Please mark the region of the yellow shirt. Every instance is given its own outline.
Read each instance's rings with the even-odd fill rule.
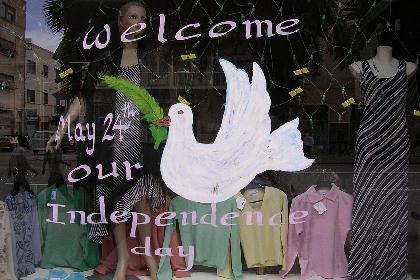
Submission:
[[[239,219],[240,238],[242,248],[246,262],[248,268],[280,265],[284,267],[286,258],[288,223],[288,204],[287,197],[284,192],[272,187],[261,188],[248,190],[238,196],[246,199],[246,203],[241,211]]]

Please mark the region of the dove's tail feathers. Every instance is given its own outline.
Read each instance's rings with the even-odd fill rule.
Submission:
[[[311,166],[314,161],[313,159],[309,159],[304,156],[303,149],[303,143],[301,139],[301,134],[298,129],[299,119],[297,118],[281,126],[271,133],[268,154],[267,170],[294,171],[298,171],[303,170]]]

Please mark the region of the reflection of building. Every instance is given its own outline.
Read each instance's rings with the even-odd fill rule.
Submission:
[[[312,150],[318,160],[321,155],[329,154],[340,155],[351,155],[354,149],[354,142],[358,124],[358,118],[360,111],[356,104],[345,107],[341,104],[352,97],[355,98],[355,82],[347,67],[343,69],[337,67],[337,63],[332,55],[325,53],[322,58],[322,62],[316,77],[307,76],[310,82],[304,82],[305,75],[302,79],[304,92],[297,98],[301,97],[301,103],[293,109],[289,108],[293,112],[283,112],[294,117],[298,116],[300,120],[300,128],[302,136],[309,135],[313,137],[314,141],[314,145]]]
[[[8,1],[4,0],[0,2],[0,97],[0,135],[9,135],[23,132],[24,128],[23,116],[24,104],[24,63],[25,57],[24,38],[26,22],[26,12],[25,14],[26,2],[23,0]]]
[[[26,39],[26,93],[25,100],[26,122],[26,128],[30,136],[35,130],[54,130],[54,117],[56,114],[55,109],[57,105],[64,102],[52,95],[59,91],[60,85],[54,81],[59,73],[60,66],[52,57],[53,53],[36,45],[32,44],[30,39]]]

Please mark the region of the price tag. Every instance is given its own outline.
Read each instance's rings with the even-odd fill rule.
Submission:
[[[296,75],[300,75],[304,74],[309,73],[309,71],[307,67],[301,69],[295,70],[292,72]]]
[[[342,106],[346,108],[346,107],[350,106],[350,105],[355,103],[355,102],[354,98],[351,98],[342,103]]]
[[[237,207],[239,210],[243,210],[244,207],[246,203],[246,199],[242,197],[237,197],[236,199]]]
[[[192,54],[187,54],[181,55],[181,59],[184,61],[187,60],[191,60],[196,59],[196,55],[194,53]]]
[[[178,96],[178,101],[188,106],[191,104],[186,100],[186,99],[181,96]]]
[[[66,71],[59,73],[59,77],[63,79],[65,77],[73,73],[74,73],[73,69],[71,68],[67,69]]]
[[[289,92],[289,94],[292,98],[293,97],[302,92],[303,92],[303,89],[300,87],[297,88]]]
[[[320,215],[327,211],[327,209],[325,205],[324,206],[323,202],[319,202],[315,204],[314,203],[313,207]]]

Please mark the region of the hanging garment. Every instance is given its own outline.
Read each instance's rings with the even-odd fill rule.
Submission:
[[[353,199],[351,195],[342,191],[333,183],[332,188],[328,192],[323,194],[315,189],[315,186],[311,186],[306,192],[296,197],[292,201],[292,205],[290,210],[288,236],[287,258],[285,270],[280,271],[283,277],[291,270],[297,257],[299,257],[299,261],[301,272],[301,280],[307,279],[313,276],[319,276],[325,278],[335,278],[346,277],[348,265],[344,249],[344,246],[351,227],[351,216]]]
[[[164,222],[169,224],[166,228],[164,237],[163,248],[169,248],[172,236],[172,232],[178,227],[184,252],[189,252],[190,245],[194,247],[194,265],[198,265],[217,268],[220,276],[227,277],[232,273],[233,279],[238,280],[242,279],[242,269],[240,245],[239,228],[237,222],[228,220],[231,225],[220,225],[221,217],[228,213],[237,213],[237,209],[236,198],[233,197],[225,201],[217,203],[214,208],[211,204],[203,204],[190,201],[178,196],[172,200],[169,208],[169,212],[175,212],[177,216]],[[167,256],[163,256],[160,260],[158,273],[157,275],[159,280],[171,280],[173,274],[170,268],[170,261]],[[208,223],[213,220],[217,227]],[[192,219],[196,215],[196,223]],[[185,260],[188,264],[188,255]],[[189,215],[182,215],[182,213],[188,213]],[[183,216],[186,217],[183,224]]]
[[[18,279],[25,276],[35,273],[35,265],[39,263],[41,256],[39,228],[38,216],[36,202],[36,198],[26,191],[16,194],[15,196],[9,195],[5,201],[10,214],[13,258],[15,274]]]
[[[37,197],[38,211],[41,228],[41,239],[42,259],[40,265],[43,268],[66,267],[74,268],[79,271],[87,271],[97,266],[99,262],[99,245],[88,240],[88,225],[81,224],[80,215],[76,214],[77,218],[74,223],[69,223],[69,215],[66,211],[84,211],[88,215],[90,211],[90,196],[84,188],[70,189],[65,185],[57,186],[53,185],[40,192]],[[58,211],[58,221],[66,224],[58,224],[45,221],[52,218],[53,208],[48,206],[47,203],[66,205]]]
[[[9,215],[10,215],[4,202],[0,201],[0,271],[1,279],[6,280],[15,280],[16,276],[14,275],[13,256],[11,239],[10,224]]]
[[[405,115],[407,88],[406,63],[400,60],[397,74],[390,78],[377,78],[372,72],[368,62],[362,61],[363,69],[360,80],[360,86],[365,105],[361,122],[357,135],[356,144],[355,168],[353,180],[354,188],[354,205],[352,221],[352,239],[349,260],[349,274],[353,280],[369,280],[373,279],[390,280],[400,280],[406,278],[408,262],[407,240],[408,234],[408,202],[407,179],[409,140]]]
[[[114,239],[112,234],[109,234],[104,240],[102,244],[102,251],[100,264],[94,271],[98,273],[104,275],[111,273],[116,269],[118,258]],[[177,231],[173,231],[171,239],[171,247],[174,254],[171,258],[171,264],[174,275],[178,278],[188,277],[192,274],[188,271],[178,271],[186,269],[185,262],[183,258],[177,254],[177,247],[181,244]],[[128,265],[126,275],[135,276],[144,276],[149,274],[143,255],[129,253]],[[154,245],[153,248],[158,248],[162,247],[164,238],[165,227],[159,226],[159,227],[153,222],[156,217],[155,216],[168,210],[170,203],[170,198],[167,197],[166,201],[160,208],[151,220],[152,226],[151,242]],[[133,248],[141,246],[142,242],[139,234],[137,234],[135,239],[130,237],[130,230],[128,226],[126,227],[127,245],[128,253]]]
[[[238,196],[247,199],[241,213],[251,212],[254,222],[259,212],[262,217],[261,221],[262,225],[258,225],[255,221],[252,225],[247,225],[247,216],[243,214],[240,215],[239,224],[241,244],[246,263],[248,268],[270,266],[285,266],[287,245],[288,217],[288,201],[285,193],[280,190],[273,187],[267,187],[249,190]],[[256,200],[256,197],[262,197],[262,201],[254,203],[250,203]],[[273,225],[269,224],[271,217]]]

